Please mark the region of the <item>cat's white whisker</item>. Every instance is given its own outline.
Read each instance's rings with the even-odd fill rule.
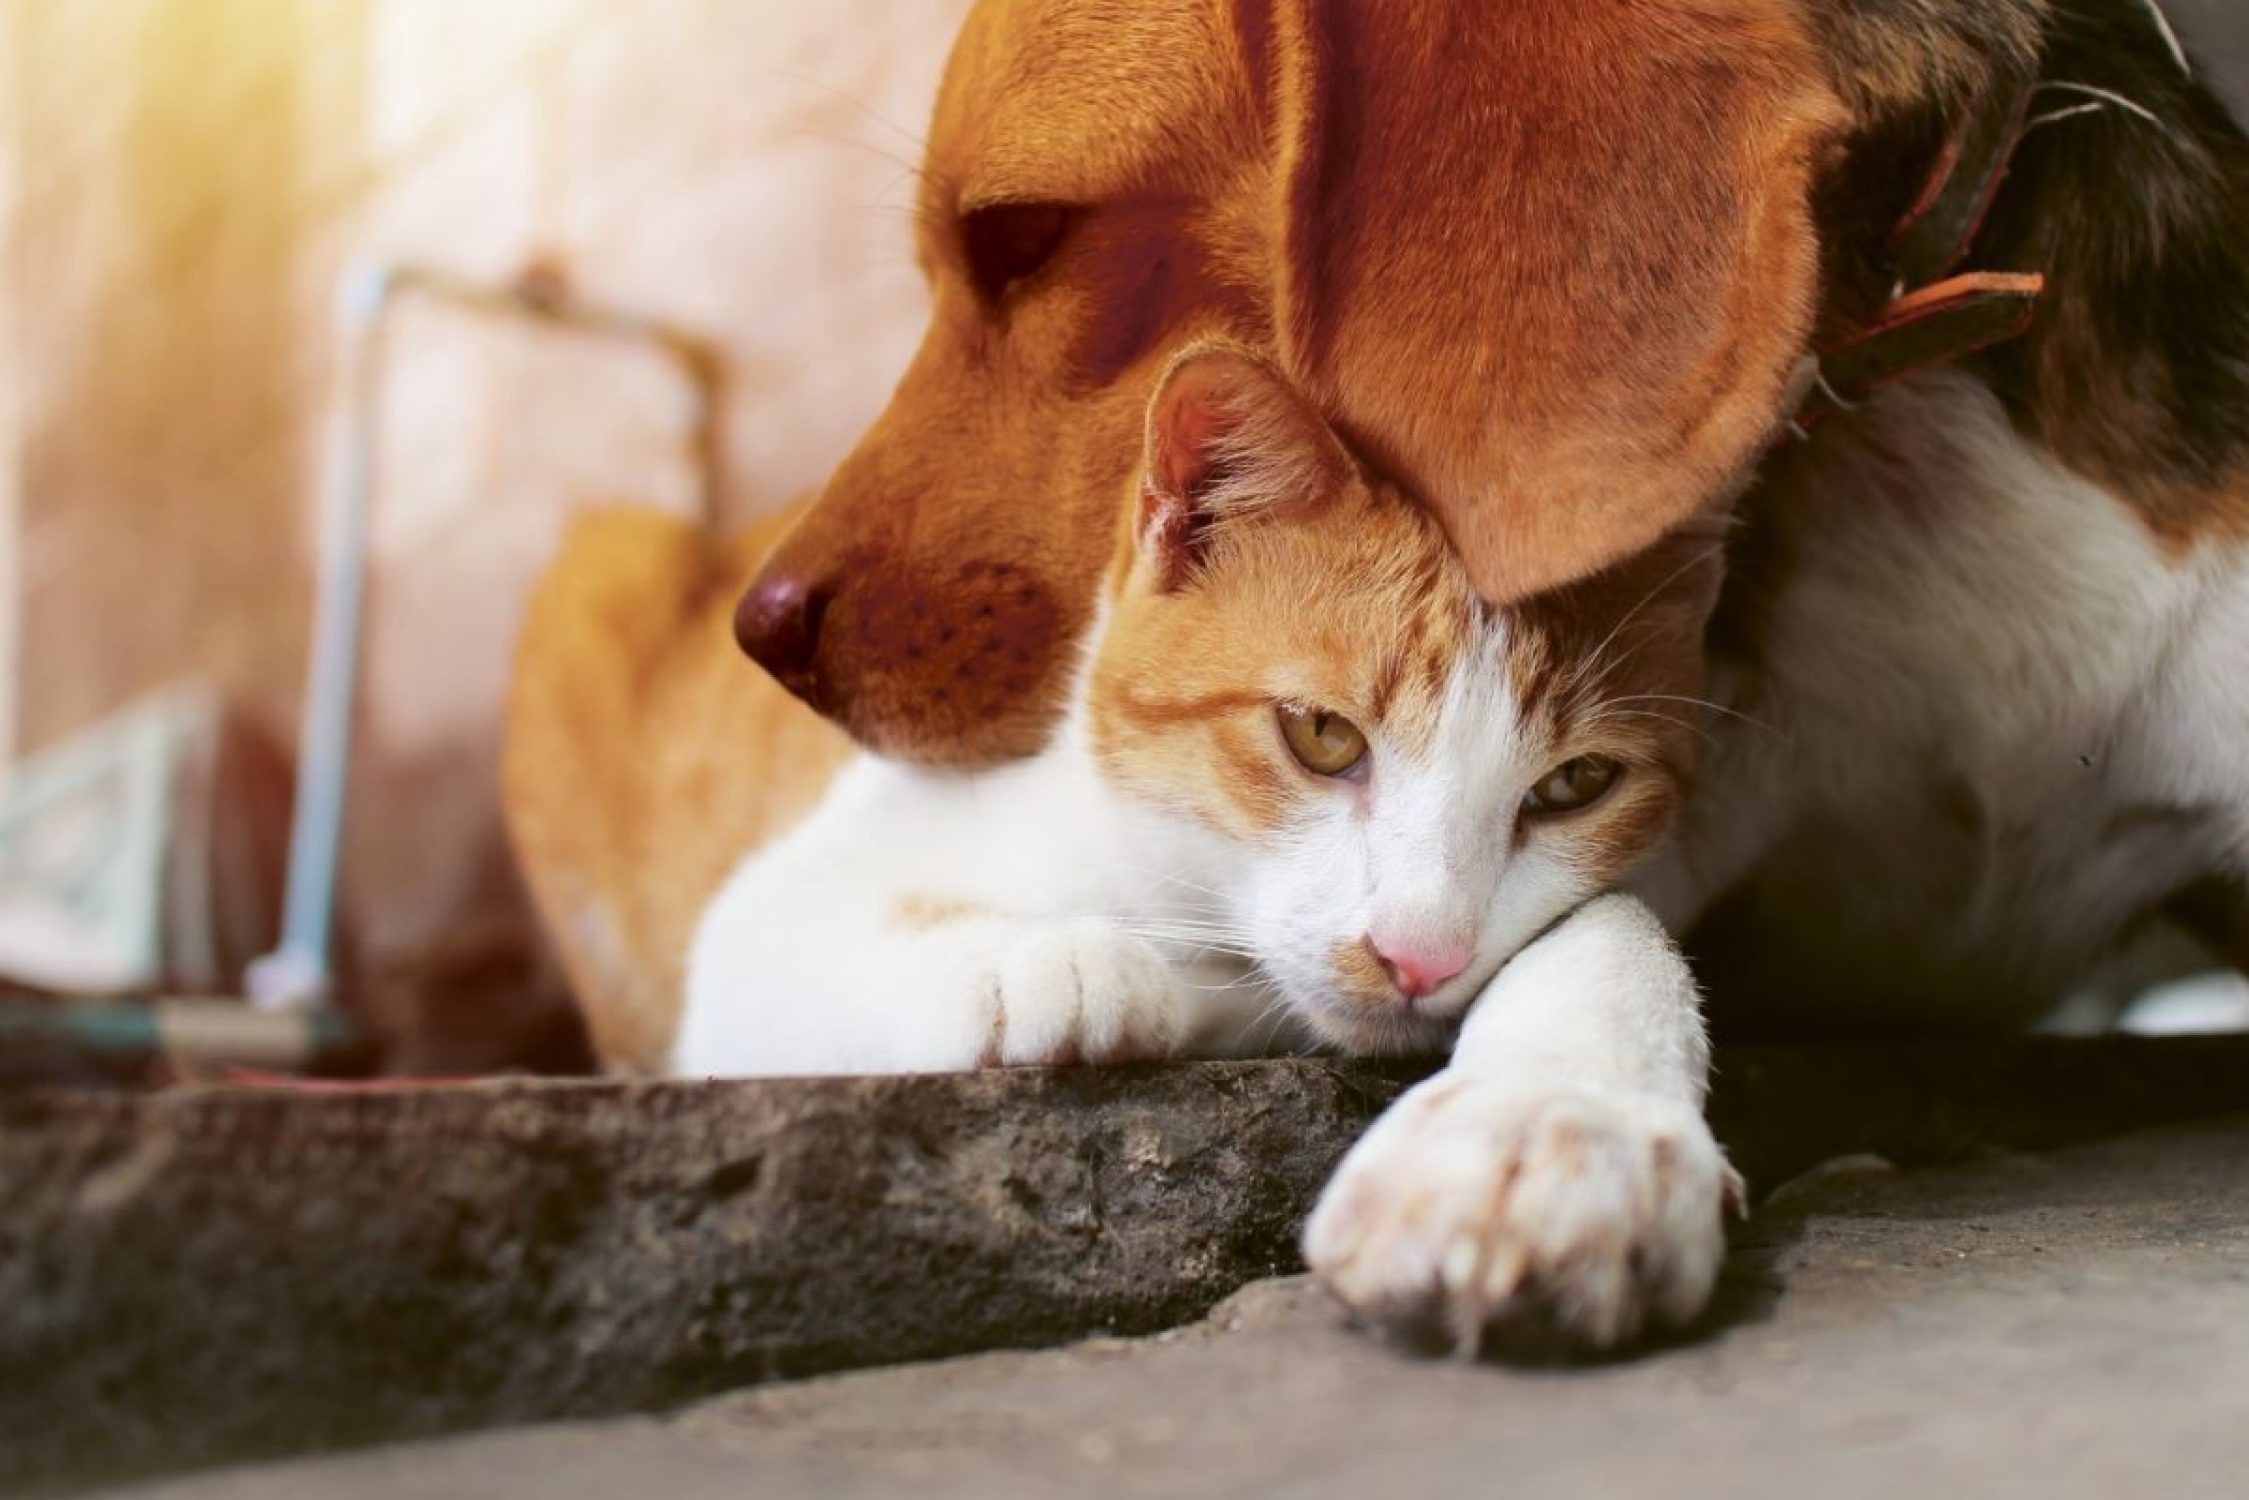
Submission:
[[[1127,864],[1123,867],[1133,872],[1211,897],[1215,901],[1223,903],[1228,899],[1225,894],[1213,888],[1196,883],[1174,873],[1137,864]]]
[[[1645,608],[1689,572],[1723,553],[1725,543],[1721,540],[1692,556],[1652,588],[1622,616],[1598,645],[1582,659],[1564,682],[1565,691],[1575,692],[1597,666],[1605,676],[1608,667],[1606,653],[1617,638]]]
[[[1176,981],[1183,989],[1208,994],[1220,994],[1229,993],[1239,989],[1249,982],[1246,976],[1244,978],[1217,983],[1200,983],[1182,980]]]
[[[1649,710],[1629,709],[1605,709],[1586,720],[1587,728],[1597,727],[1613,720],[1649,720],[1675,725],[1678,721],[1674,716]],[[1720,743],[1720,737],[1707,726],[1698,724],[1692,727],[1693,731],[1705,745],[1714,748]]]
[[[1120,924],[1130,934],[1152,944],[1179,948],[1200,954],[1218,954],[1253,962],[1257,955],[1245,940],[1235,935],[1192,932],[1179,932]]]
[[[1267,1050],[1285,1022],[1289,1019],[1290,1007],[1286,995],[1277,995],[1260,1012],[1241,1028],[1237,1041],[1238,1048],[1247,1051],[1262,1051]],[[1264,1034],[1257,1035],[1261,1027]]]
[[[1118,919],[1120,925],[1138,933],[1229,938],[1247,941],[1251,935],[1243,929],[1233,924],[1171,921],[1146,921],[1130,919]]]
[[[1782,733],[1776,726],[1733,708],[1705,699],[1690,696],[1657,694],[1636,694],[1609,700],[1607,706],[1620,706],[1649,702],[1672,703],[1697,707],[1737,720],[1743,723],[1776,735]]]

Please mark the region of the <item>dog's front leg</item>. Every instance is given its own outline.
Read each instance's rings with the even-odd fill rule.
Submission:
[[[1349,1152],[1306,1226],[1309,1265],[1358,1315],[1474,1349],[1490,1330],[1552,1331],[1577,1344],[1608,1348],[1655,1324],[1684,1324],[1706,1306],[1724,1253],[1723,1213],[1742,1190],[1702,1117],[1708,1056],[1694,980],[1655,916],[1631,897],[1613,894],[1589,903],[1515,957],[1477,999],[1447,1067],[1403,1096]]]

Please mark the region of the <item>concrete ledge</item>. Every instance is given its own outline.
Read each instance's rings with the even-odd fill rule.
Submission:
[[[1179,1324],[1247,1281],[1293,1267],[1295,1225],[1341,1150],[1413,1074],[1395,1067],[1289,1062],[756,1084],[504,1084],[375,1093],[188,1091],[156,1096],[0,1095],[0,1488],[81,1483],[180,1466],[536,1419],[644,1410],[775,1377]],[[1713,1117],[1739,1164],[1763,1187],[1838,1153],[1875,1151],[1903,1164],[1943,1160],[1988,1143],[2037,1148],[2249,1106],[2249,1038],[1746,1050],[1722,1053]]]
[[[1541,1500],[1814,1500],[1885,1496],[2008,1496],[2023,1500],[2240,1500],[2249,1452],[2240,1394],[2249,1388],[2249,1329],[2241,1270],[2249,1261],[2249,1119],[2159,1129],[2039,1156],[1994,1152],[1942,1169],[1825,1174],[1742,1226],[1720,1297],[1733,1311],[1722,1335],[1636,1359],[1570,1369],[1465,1369],[1352,1334],[1328,1299],[1298,1277],[1253,1282],[1198,1322],[1149,1340],[1098,1339],[753,1388],[662,1414],[547,1424],[222,1471],[132,1491],[133,1500],[703,1500],[811,1496],[833,1500],[1109,1500],[1286,1495],[1292,1500],[1531,1495]]]

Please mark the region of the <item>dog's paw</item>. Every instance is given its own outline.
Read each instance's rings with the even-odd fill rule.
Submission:
[[[982,1065],[1056,1065],[1083,1062],[1101,1063],[1167,1057],[1180,1045],[1186,1020],[1179,983],[1156,948],[1112,923],[1095,918],[1063,921],[1010,923],[980,935],[955,958],[938,985],[958,999],[965,1025],[980,1035]]]
[[[1596,1350],[1612,1347],[1651,1327],[1689,1323],[1707,1304],[1724,1255],[1724,1212],[1740,1200],[1742,1187],[1699,1114],[1669,1101],[1572,1090],[1541,1090],[1441,1076],[1408,1092],[1349,1153],[1306,1225],[1305,1252],[1310,1267],[1357,1315],[1409,1334],[1438,1336],[1471,1353],[1495,1332]]]

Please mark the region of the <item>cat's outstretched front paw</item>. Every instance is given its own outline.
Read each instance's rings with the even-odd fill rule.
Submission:
[[[1186,1018],[1179,982],[1155,947],[1113,923],[1096,918],[1010,924],[973,938],[938,982],[969,1011],[969,1024],[981,1027],[981,1065],[1052,1065],[1082,1062],[1104,1063],[1171,1056],[1182,1040]]]
[[[1311,1267],[1357,1314],[1407,1332],[1445,1336],[1458,1350],[1474,1351],[1491,1332],[1523,1332],[1593,1349],[1613,1347],[1651,1326],[1684,1324],[1702,1312],[1724,1256],[1724,1210],[1740,1200],[1742,1187],[1698,1113],[1668,1100],[1564,1089],[1540,1090],[1441,1074],[1416,1088],[1376,1122],[1346,1158],[1306,1225],[1305,1254]]]

